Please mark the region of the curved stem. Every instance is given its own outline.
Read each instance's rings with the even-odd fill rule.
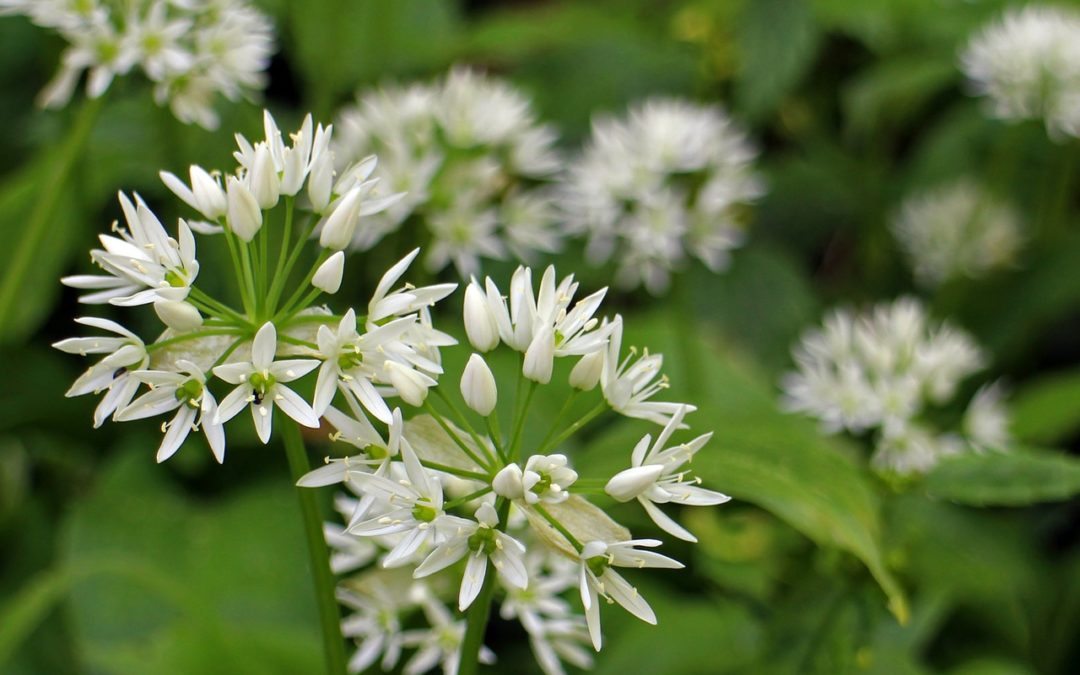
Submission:
[[[602,400],[595,407],[557,436],[554,440],[544,444],[537,450],[535,454],[544,454],[551,449],[557,446],[606,409],[606,402]]]
[[[318,493],[314,490],[297,487],[305,528],[305,532],[321,624],[327,675],[344,675],[346,671],[346,657],[340,623],[340,612],[335,595],[335,581],[330,568],[328,551],[323,532],[323,525],[317,498]],[[299,427],[291,420],[281,416],[279,420],[289,465],[293,477],[296,482],[311,469]]]
[[[64,188],[75,164],[78,160],[94,126],[103,105],[104,96],[94,99],[88,99],[83,102],[64,144],[44,179],[32,210],[0,282],[0,327],[9,328],[14,311],[18,305],[16,301],[26,282],[25,277],[37,256],[38,249],[49,228],[48,224],[64,194]]]

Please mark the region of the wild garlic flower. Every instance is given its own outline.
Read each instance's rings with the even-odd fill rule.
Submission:
[[[674,99],[653,99],[631,108],[625,118],[603,117],[594,120],[591,139],[564,177],[560,202],[571,229],[588,237],[586,255],[595,265],[617,260],[616,282],[623,287],[645,286],[653,295],[665,292],[672,272],[683,268],[688,257],[696,257],[715,273],[727,266],[731,250],[742,244],[746,207],[764,193],[764,184],[751,165],[758,153],[744,133],[721,108],[702,106]]]
[[[1007,266],[1015,259],[1023,239],[1018,214],[972,181],[962,180],[941,188],[914,195],[904,201],[892,223],[892,231],[908,258],[918,281],[925,286],[934,286],[958,277],[979,277],[995,269]]]
[[[563,661],[583,668],[592,664],[584,645],[600,649],[600,597],[617,603],[641,619],[655,624],[656,616],[617,567],[682,567],[678,562],[647,549],[661,545],[658,539],[633,539],[630,532],[585,497],[607,485],[607,492],[623,502],[636,499],[662,530],[692,542],[693,538],[663,505],[715,505],[728,497],[701,487],[684,466],[705,446],[709,433],[681,444],[673,441],[693,407],[679,403],[644,409],[660,375],[658,359],[636,372],[621,356],[615,332],[622,320],[598,319],[603,290],[574,302],[578,286],[570,276],[558,282],[554,268],[547,268],[535,293],[530,268],[518,268],[505,298],[492,279],[470,282],[463,317],[473,346],[485,353],[499,347],[519,354],[522,370],[506,383],[506,373],[489,367],[486,355],[473,352],[457,376],[466,412],[440,387],[435,389],[440,406],[427,399],[419,412],[395,407],[387,437],[372,427],[362,406],[351,399],[349,412],[330,407],[325,413],[350,456],[331,458],[297,482],[304,488],[340,483],[353,494],[338,500],[346,527],[328,527],[328,537],[351,573],[342,582],[351,607],[366,609],[402,590],[395,571],[409,571],[420,599],[380,623],[364,617],[364,632],[350,632],[358,641],[357,663],[370,664],[381,656],[396,664],[398,651],[385,651],[387,645],[418,649],[404,668],[457,667],[465,625],[448,620],[444,603],[455,603],[460,611],[498,596],[501,616],[520,621],[544,673],[563,674]],[[648,435],[627,455],[631,468],[610,476],[581,476],[574,464],[574,435],[605,411],[665,424],[654,444]],[[559,416],[536,419],[529,402],[540,387],[562,387],[570,403],[578,396],[593,398],[593,408],[579,419],[567,419],[569,403]],[[596,373],[592,388],[574,387],[582,375],[555,378],[553,360],[573,357]],[[516,390],[513,418],[500,420],[499,399]],[[602,371],[609,373],[610,389],[629,392],[612,402],[598,387]],[[415,631],[400,628],[422,614],[430,627]],[[352,573],[352,560],[370,560],[374,566]],[[348,536],[371,546],[349,546]]]
[[[424,263],[429,270],[438,271],[452,263],[464,278],[479,272],[481,258],[502,259],[510,255],[529,261],[535,252],[557,251],[560,241],[551,194],[543,187],[559,169],[554,130],[538,122],[529,100],[509,84],[467,68],[454,68],[439,83],[387,87],[359,93],[356,104],[342,111],[338,124],[339,134],[335,149],[341,161],[353,161],[373,153],[381,158],[376,175],[394,191],[407,192],[407,197],[357,230],[354,243],[358,249],[368,249],[408,222],[423,226],[431,236]]]
[[[960,56],[960,65],[976,94],[987,97],[988,108],[994,116],[1008,120],[1042,119],[1052,137],[1080,135],[1080,14],[1071,8],[1033,4],[1007,10],[1005,14],[972,38]]]
[[[159,105],[168,104],[176,117],[186,123],[196,123],[211,129],[219,125],[214,99],[219,95],[231,100],[250,97],[266,85],[265,71],[275,47],[273,27],[269,19],[245,0],[134,0],[122,3],[106,0],[0,0],[0,14],[23,14],[39,26],[56,30],[70,45],[62,54],[60,70],[38,97],[43,107],[62,107],[70,100],[83,73],[87,71],[87,95],[92,98],[101,97],[117,76],[124,76],[137,67],[154,85],[153,97]]]
[[[82,355],[105,355],[70,388],[68,396],[105,392],[93,418],[97,427],[110,417],[118,423],[171,413],[157,457],[162,462],[179,449],[192,430],[201,428],[218,462],[225,454],[224,424],[248,407],[261,442],[270,442],[275,409],[302,426],[319,427],[323,417],[345,427],[335,401],[355,417],[343,431],[344,439],[366,448],[381,438],[364,415],[393,426],[394,419],[386,400],[420,404],[442,370],[437,350],[455,341],[432,326],[428,309],[455,289],[453,284],[417,288],[402,281],[417,250],[394,265],[375,288],[365,317],[350,307],[340,314],[314,303],[339,287],[344,255],[340,252],[362,218],[388,207],[401,196],[383,194],[366,179],[375,164],[374,157],[336,174],[330,144],[332,129],[314,125],[309,115],[286,143],[271,115],[264,114],[265,138],[252,142],[238,135],[237,167],[228,173],[190,167],[190,185],[169,172],[161,172],[163,183],[196,213],[191,220],[179,219],[174,231],[167,228],[139,196],[119,195],[125,226],[116,223],[90,257],[101,273],[65,277],[64,284],[87,292],[78,300],[88,305],[110,305],[130,312],[150,304],[166,329],[148,341],[113,320],[89,317],[77,322],[116,336],[75,338],[55,343],[59,350]],[[214,285],[230,287],[228,295],[214,297],[203,289],[195,238],[201,246],[217,246],[231,258],[234,269]],[[299,384],[316,371],[313,402],[303,398]],[[396,436],[392,432],[385,456],[398,455],[400,419]],[[327,283],[327,265],[336,279],[337,283]]]
[[[782,380],[784,408],[820,419],[825,432],[834,433],[845,430],[855,434],[875,432],[875,467],[902,475],[922,472],[933,466],[940,457],[971,449],[1006,448],[1004,412],[996,394],[985,394],[973,401],[977,428],[988,430],[977,435],[966,432],[964,436],[935,433],[923,417],[931,409],[949,404],[955,397],[960,383],[985,366],[986,356],[969,334],[948,324],[933,322],[924,307],[914,298],[903,298],[891,303],[883,303],[858,314],[843,308],[828,314],[822,327],[808,330],[792,352],[798,370],[786,374]]]

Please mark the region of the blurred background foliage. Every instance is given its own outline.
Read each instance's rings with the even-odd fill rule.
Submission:
[[[610,646],[598,658],[598,673],[939,673],[977,675],[1074,672],[1080,660],[1080,461],[1080,223],[1076,221],[1077,143],[1052,143],[1039,124],[1007,125],[989,119],[965,90],[955,55],[970,35],[1008,4],[994,0],[622,0],[501,2],[432,0],[264,0],[281,34],[265,102],[286,129],[308,109],[325,121],[363,85],[436,77],[454,63],[477,64],[522,86],[572,149],[588,133],[590,117],[659,93],[722,103],[759,139],[769,191],[755,210],[751,238],[722,276],[695,266],[676,281],[697,314],[642,295],[615,295],[611,309],[630,315],[627,341],[664,352],[677,399],[698,402],[694,427],[717,432],[696,466],[708,484],[737,498],[728,506],[685,514],[701,545],[668,547],[690,567],[685,575],[652,575],[643,586],[661,621],[654,629],[617,612],[604,617]],[[65,189],[44,192],[41,179],[77,109],[41,114],[32,101],[55,68],[60,41],[19,18],[0,20],[0,269],[9,267],[26,216],[38,200],[56,201],[55,218],[18,291],[17,313],[1,330],[6,386],[0,392],[0,673],[314,673],[320,648],[295,499],[282,452],[231,437],[228,463],[213,467],[207,453],[187,451],[162,468],[152,464],[157,435],[152,423],[90,430],[92,400],[62,398],[81,365],[48,346],[69,333],[78,308],[57,277],[85,268],[84,251],[115,216],[115,190],[138,190],[163,217],[180,215],[157,178],[159,169],[226,165],[234,133],[259,130],[258,106],[226,107],[218,133],[182,125],[152,103],[143,82],[118,80]],[[899,492],[872,476],[856,443],[821,436],[813,422],[778,412],[776,379],[790,364],[789,347],[829,306],[887,299],[917,290],[886,226],[903,194],[959,176],[975,176],[1022,210],[1030,236],[1018,265],[977,281],[954,281],[924,296],[934,313],[965,326],[994,354],[987,378],[1003,376],[1012,390],[1013,432],[1025,448],[1012,455],[954,461]],[[578,465],[617,468],[644,428],[626,423],[601,429],[578,449]],[[517,629],[495,621],[488,638],[507,673],[535,668]],[[606,284],[611,270],[586,268],[572,249],[558,260],[591,288]],[[618,506],[618,517],[638,532],[652,531],[635,509]]]

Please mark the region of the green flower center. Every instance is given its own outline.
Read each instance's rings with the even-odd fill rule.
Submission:
[[[431,506],[417,502],[412,509],[412,514],[415,520],[429,523],[435,520],[438,514],[438,510]]]
[[[468,545],[470,550],[484,553],[486,555],[491,555],[496,550],[495,533],[491,528],[484,526],[480,526],[468,539]]]
[[[203,392],[204,386],[199,380],[193,378],[185,382],[176,389],[175,396],[177,400],[194,408],[199,406]]]
[[[348,346],[344,349],[348,350],[341,354],[338,359],[338,365],[340,370],[344,372],[360,366],[363,362],[363,355],[357,351],[353,351],[351,346]]]
[[[276,383],[275,378],[268,372],[264,371],[253,373],[249,378],[249,382],[252,387],[256,404],[261,403],[263,398],[271,387]]]
[[[178,288],[187,286],[186,280],[181,275],[174,271],[171,270],[166,272],[164,279],[169,286]]]
[[[602,576],[603,574],[610,565],[607,557],[603,556],[595,556],[587,559],[585,562],[591,572],[598,577]]]

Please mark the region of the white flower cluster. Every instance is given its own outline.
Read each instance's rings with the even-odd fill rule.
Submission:
[[[439,83],[388,87],[359,93],[356,104],[341,112],[335,149],[341,161],[354,161],[371,153],[380,156],[377,175],[396,191],[408,193],[405,199],[370,221],[356,234],[355,247],[365,251],[409,221],[425,227],[431,239],[424,262],[434,272],[452,263],[464,278],[478,272],[481,258],[502,259],[510,254],[527,261],[535,251],[554,252],[561,243],[552,202],[544,186],[561,167],[553,146],[557,136],[551,127],[538,123],[529,100],[507,83],[465,68],[455,68]]]
[[[757,152],[743,133],[721,108],[668,99],[652,99],[631,109],[625,119],[605,118],[594,120],[592,137],[580,157],[568,169],[561,193],[566,220],[573,231],[588,234],[587,254],[594,263],[618,261],[617,282],[630,288],[642,284],[653,294],[666,290],[671,272],[681,267],[688,256],[694,256],[715,272],[727,265],[731,250],[743,242],[745,207],[763,194],[764,184],[751,167]]]
[[[923,306],[915,299],[905,298],[857,314],[845,309],[832,311],[821,327],[808,330],[793,353],[798,370],[785,375],[782,382],[785,409],[818,418],[829,433],[845,430],[854,433],[876,431],[873,464],[880,470],[903,475],[927,471],[943,456],[971,450],[1002,449],[1008,444],[1007,421],[999,386],[984,387],[971,401],[959,432],[938,433],[922,416],[930,407],[947,404],[955,397],[959,383],[984,365],[984,354],[968,334],[949,325],[932,323]]]
[[[105,93],[116,76],[123,76],[137,66],[154,85],[154,98],[160,106],[168,103],[174,115],[183,122],[214,128],[219,124],[213,101],[218,94],[235,101],[265,87],[265,74],[274,46],[274,31],[269,19],[245,0],[135,0],[124,2],[104,0],[0,0],[0,13],[21,13],[37,25],[58,31],[70,45],[62,54],[60,71],[41,93],[40,104],[48,108],[66,105],[83,73],[88,71],[87,94],[94,99]]]
[[[427,413],[407,419],[396,409],[385,434],[379,433],[356,404],[344,411],[330,407],[325,415],[336,430],[332,437],[360,453],[331,460],[299,481],[306,488],[341,483],[352,493],[337,499],[346,526],[326,525],[336,573],[361,572],[342,581],[340,600],[355,613],[344,621],[345,633],[358,642],[350,667],[356,673],[375,663],[393,669],[406,647],[418,648],[403,670],[415,674],[442,662],[445,672],[454,673],[466,638],[464,622],[454,620],[444,603],[453,601],[461,612],[478,602],[488,603],[498,587],[501,617],[520,621],[545,674],[564,673],[562,662],[588,668],[592,660],[582,643],[601,649],[600,600],[617,603],[645,622],[656,623],[653,610],[621,573],[621,568],[681,568],[681,563],[651,550],[662,543],[655,539],[638,539],[582,495],[602,491],[619,502],[637,501],[656,525],[672,536],[691,542],[696,538],[660,508],[665,504],[707,506],[728,501],[725,495],[702,488],[687,467],[712,434],[675,444],[673,438],[694,406],[649,400],[667,385],[660,375],[662,355],[621,354],[622,320],[597,320],[604,290],[573,302],[578,288],[572,277],[557,282],[554,267],[546,269],[535,293],[530,269],[518,268],[506,297],[490,278],[469,284],[464,298],[464,325],[474,352],[459,376],[460,391],[473,419],[436,388],[445,411],[426,403]],[[646,435],[629,454],[629,466],[612,476],[580,477],[563,445],[590,420],[607,410],[661,424],[657,437]],[[583,417],[567,425],[564,412],[533,427],[543,438],[524,433],[531,399],[537,386],[565,386],[570,402],[578,396],[595,396],[596,406]],[[521,354],[510,434],[502,435],[497,409],[500,395],[511,387],[498,381],[482,355],[502,345]],[[555,360],[575,359],[564,384],[553,377]],[[428,628],[404,630],[422,612]],[[581,611],[577,611],[566,596],[580,597]],[[495,656],[483,649],[482,660]]]
[[[904,201],[891,225],[893,233],[909,259],[918,281],[927,286],[934,286],[958,277],[979,277],[992,270],[1006,266],[1014,260],[1023,241],[1019,219],[1015,211],[970,180],[960,180],[941,188],[913,195]]]
[[[453,284],[417,288],[398,283],[419,251],[412,252],[383,275],[362,318],[352,308],[339,315],[312,304],[320,295],[336,293],[342,281],[345,247],[362,217],[392,205],[394,198],[373,196],[372,159],[334,175],[330,128],[314,127],[309,115],[287,146],[272,117],[266,113],[265,138],[253,144],[238,135],[237,169],[226,177],[192,165],[189,185],[170,173],[162,173],[163,182],[199,215],[200,221],[180,219],[173,237],[141,198],[119,194],[126,225],[113,224],[113,233],[99,236],[102,246],[90,256],[103,273],[65,277],[64,284],[87,291],[80,302],[128,307],[151,305],[167,328],[150,342],[115,321],[90,317],[76,321],[112,335],[66,339],[54,345],[65,352],[102,357],[73,384],[67,396],[104,393],[94,415],[94,425],[171,414],[157,457],[161,462],[175,453],[192,430],[201,428],[218,462],[223,461],[225,449],[224,423],[249,407],[260,440],[269,442],[275,408],[305,427],[317,427],[336,394],[388,424],[392,418],[385,399],[395,397],[418,406],[441,371],[439,348],[456,342],[432,327],[428,308],[454,290]],[[227,248],[235,263],[241,309],[198,288],[197,232]],[[310,404],[291,388],[291,383],[318,369],[315,398]],[[305,276],[297,265],[308,247],[319,253]],[[215,381],[230,385],[223,399],[210,390]],[[309,245],[316,230],[320,246]]]
[[[1034,119],[1042,118],[1051,136],[1080,135],[1080,14],[1069,8],[1033,4],[1008,10],[1002,17],[973,38],[961,55],[961,66],[976,93],[988,97],[990,109],[995,116],[1009,120]]]

